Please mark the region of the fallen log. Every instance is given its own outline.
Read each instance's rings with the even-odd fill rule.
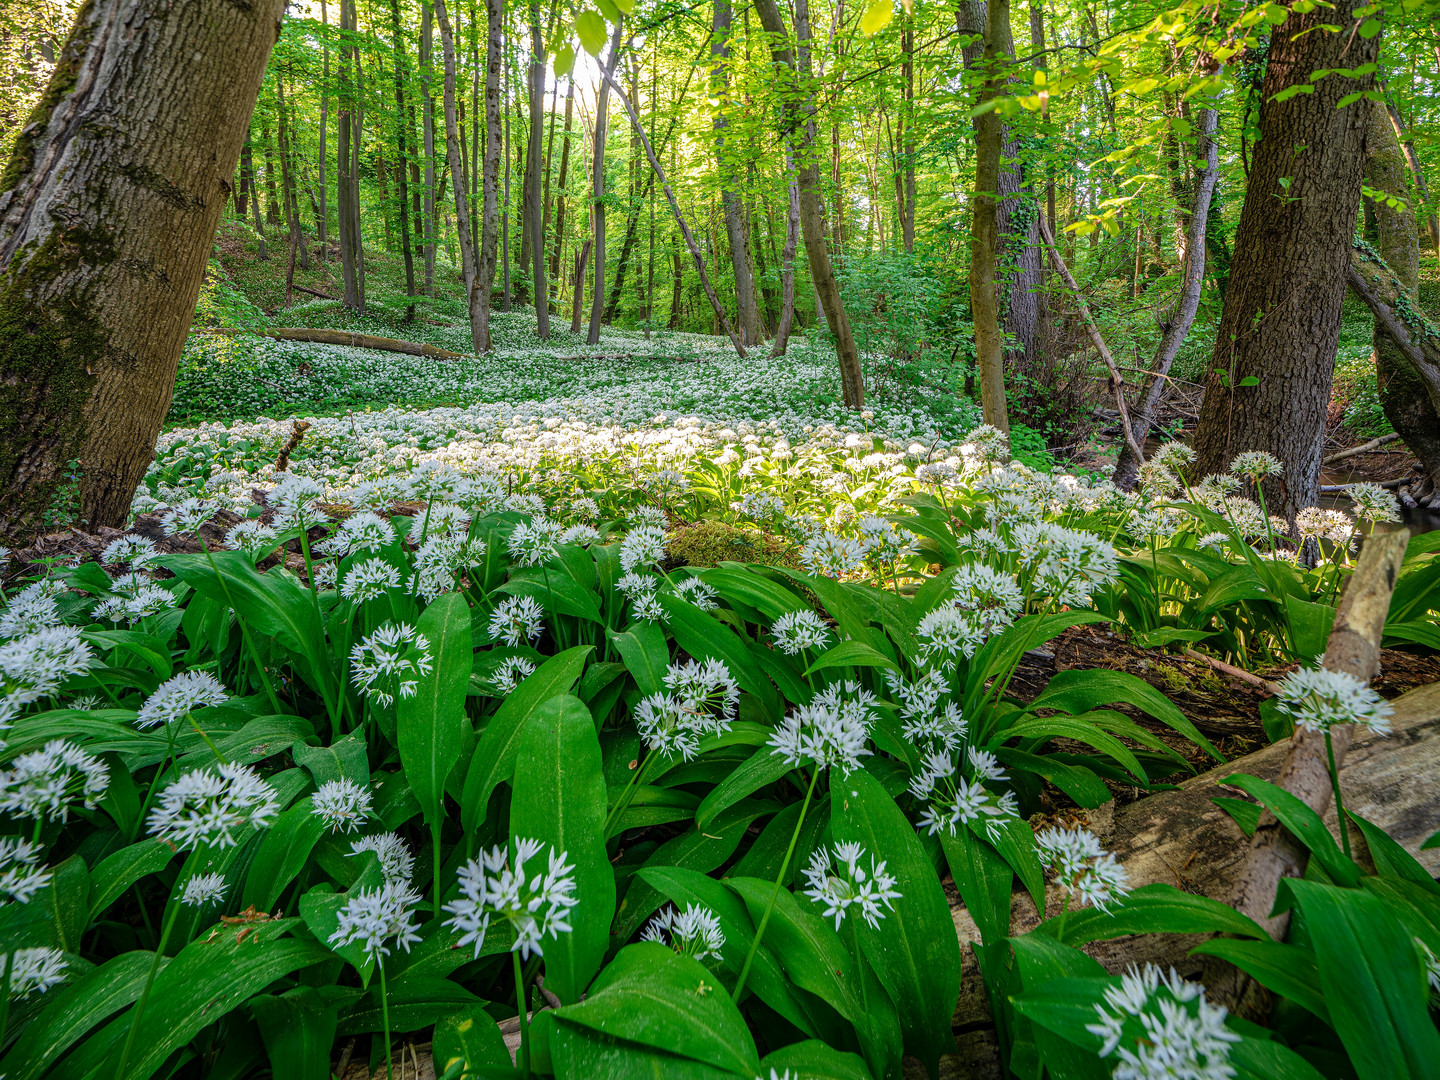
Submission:
[[[1322,459],[1322,466],[1328,466],[1349,458],[1374,451],[1387,444],[1400,438],[1398,433],[1392,432],[1373,439],[1363,444],[1328,455]]]
[[[308,342],[355,347],[427,357],[450,359],[464,359],[464,354],[453,352],[433,345],[337,330],[299,327],[301,328],[273,328],[265,331],[233,328],[194,328],[192,333],[234,337],[253,334],[278,340]]]

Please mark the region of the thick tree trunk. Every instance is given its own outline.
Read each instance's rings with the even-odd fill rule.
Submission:
[[[261,331],[226,328],[207,328],[191,331],[210,335],[233,337],[255,334],[277,340],[309,342],[361,348],[420,356],[450,359],[463,358],[463,354],[457,353],[432,345],[332,329],[300,327],[279,327]]]
[[[1388,107],[1382,102],[1368,102],[1371,123],[1366,146],[1366,179],[1371,188],[1396,196],[1401,205],[1393,207],[1378,199],[1374,201],[1375,236],[1369,238],[1392,273],[1402,295],[1414,296],[1419,286],[1419,236],[1414,208],[1405,184],[1406,163]],[[1425,475],[1420,483],[1410,485],[1408,496],[1422,505],[1434,505],[1440,494],[1440,415],[1417,368],[1400,345],[1377,323],[1374,333],[1377,384],[1386,417],[1421,463]]]
[[[356,31],[356,0],[340,0],[340,26],[342,41],[338,94],[337,183],[337,207],[339,218],[339,241],[344,283],[344,306],[352,310],[363,310],[365,305],[362,244],[359,218],[359,193],[358,172],[361,123],[356,107],[358,100],[358,50],[354,38]],[[351,74],[352,63],[355,67],[354,83]]]
[[[1284,473],[1266,482],[1267,506],[1288,518],[1318,495],[1323,428],[1330,395],[1351,239],[1356,222],[1369,111],[1362,103],[1336,108],[1340,97],[1372,88],[1373,72],[1357,79],[1333,73],[1306,92],[1282,101],[1276,97],[1288,87],[1308,84],[1313,70],[1364,67],[1376,61],[1380,38],[1321,28],[1334,14],[1317,8],[1292,15],[1272,31],[1260,119],[1262,138],[1256,147],[1237,235],[1228,289],[1195,438],[1197,475],[1224,471],[1236,453],[1251,450],[1269,451],[1284,463]]]
[[[716,159],[720,177],[722,206],[727,236],[729,240],[737,301],[737,320],[740,339],[745,345],[754,345],[760,340],[759,315],[755,301],[754,277],[745,226],[741,196],[736,189],[733,153],[726,145],[727,115],[729,92],[727,66],[730,61],[730,38],[733,27],[730,0],[714,0],[711,45],[711,96],[718,102],[711,117],[715,137]]]
[[[318,185],[317,239],[319,243],[318,258],[323,265],[328,259],[328,222],[329,204],[328,199],[327,148],[330,78],[328,25],[328,6],[325,0],[321,0],[322,22],[322,65],[321,106],[319,128]]]
[[[1181,271],[1181,291],[1174,310],[1164,325],[1162,338],[1151,366],[1151,376],[1133,413],[1132,426],[1134,438],[1142,447],[1149,434],[1168,373],[1196,317],[1203,287],[1206,250],[1205,237],[1207,232],[1211,201],[1218,175],[1217,108],[1200,110],[1196,123],[1197,143],[1194,154],[1180,154],[1182,162],[1201,157],[1207,164],[1194,180],[1192,200],[1182,245],[1185,253]],[[1133,487],[1140,464],[1127,441],[1121,448],[1113,478],[1115,484],[1127,490]]]
[[[240,182],[235,197],[235,204],[238,217],[243,222],[247,215],[248,196],[255,195],[255,178],[250,140],[247,132],[246,139],[242,148],[239,167]]]
[[[1423,169],[1415,149],[1413,141],[1407,137],[1402,121],[1397,110],[1387,102],[1386,107],[1387,113],[1393,133],[1404,154],[1406,164],[1411,175],[1414,187],[1414,193],[1421,202],[1428,202],[1428,187]],[[1433,211],[1427,215],[1426,221],[1430,246],[1440,254],[1440,217]],[[1437,61],[1440,61],[1440,50],[1437,50]]]
[[[445,0],[433,0],[436,18],[440,29],[444,69],[443,106],[448,159],[455,204],[458,245],[461,253],[462,279],[467,299],[467,308],[473,348],[477,355],[491,350],[488,320],[488,293],[479,280],[476,255],[470,225],[467,178],[462,161],[462,132],[456,118],[456,59],[454,41]]]
[[[786,240],[781,257],[782,309],[771,353],[772,358],[784,355],[788,348],[788,340],[794,323],[795,307],[794,265],[798,244],[800,213],[798,192],[794,174],[794,159],[787,159],[787,168],[792,178],[788,185],[788,206]]]
[[[530,136],[527,167],[529,179],[527,204],[529,212],[532,289],[537,315],[537,334],[543,341],[550,336],[546,269],[541,169],[542,165],[543,97],[545,70],[545,55],[540,22],[539,0],[530,0],[531,55],[529,85]]]
[[[252,179],[250,207],[252,212],[254,227],[259,239],[258,250],[257,254],[259,261],[268,261],[267,243],[260,208],[259,196],[252,168],[251,175]],[[248,154],[250,144],[247,137],[246,150]]]
[[[772,59],[783,82],[797,88],[785,97],[784,135],[800,164],[797,180],[802,232],[813,283],[826,322],[836,342],[844,404],[853,410],[864,406],[864,383],[858,353],[827,248],[818,169],[814,156],[816,106],[809,57],[810,26],[807,0],[796,0],[796,52],[786,46],[787,34],[776,0],[756,0],[755,9],[765,31],[774,36],[771,48]]]
[[[572,333],[579,333],[581,325],[586,262],[593,242],[592,238],[585,238],[580,251],[575,257],[575,264],[572,278],[573,288],[571,329]]]
[[[170,404],[176,368],[271,48],[277,39],[283,3],[261,0],[243,7],[211,0],[174,5],[153,0],[92,0],[81,9],[46,90],[21,132],[0,181],[0,536],[19,538],[36,530],[73,463],[79,461],[81,517],[90,528],[123,524]]]
[[[505,14],[505,0],[486,0],[487,32],[484,106],[486,138],[482,170],[482,201],[481,240],[477,266],[480,292],[479,301],[487,352],[491,347],[490,324],[494,283],[496,275],[501,213],[500,202],[500,170],[503,147],[500,110],[503,37]],[[505,304],[508,311],[508,272],[507,268]]]
[[[991,108],[976,119],[976,175],[971,211],[971,258],[969,281],[983,422],[1003,431],[1009,431],[1004,374],[1004,344],[995,269],[1002,249],[999,225],[999,186],[1004,131],[999,111]],[[990,103],[1003,92],[1005,80],[1001,67],[1012,53],[1009,23],[1009,0],[989,0],[984,55],[985,81],[981,96],[981,105]]]

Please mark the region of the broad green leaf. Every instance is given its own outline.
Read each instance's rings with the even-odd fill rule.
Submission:
[[[1334,881],[1352,887],[1360,881],[1360,870],[1351,859],[1345,856],[1318,814],[1296,796],[1272,783],[1243,773],[1227,776],[1224,782],[1245,792],[1267,807],[1286,828],[1304,843]]]
[[[862,16],[860,26],[863,33],[867,36],[872,36],[888,25],[892,20],[894,15],[893,0],[873,0],[866,9]]]
[[[678,645],[694,658],[722,660],[742,689],[754,695],[766,717],[774,720],[779,718],[783,707],[774,687],[748,652],[744,641],[725,625],[685,600],[662,593],[657,597],[666,614],[665,620]]]
[[[425,820],[436,831],[444,822],[445,780],[460,754],[466,725],[465,698],[472,666],[472,653],[469,605],[460,593],[446,593],[436,599],[418,619],[415,629],[429,640],[432,659],[431,671],[419,677],[416,693],[400,697],[396,704],[398,748],[402,765]]]
[[[583,46],[592,56],[598,56],[605,44],[608,32],[605,20],[596,12],[587,9],[578,15],[575,22],[575,28]]]
[[[31,903],[41,905],[46,914],[53,945],[62,951],[79,954],[81,950],[81,938],[88,925],[90,909],[91,875],[85,862],[79,854],[74,854],[52,869],[51,883],[32,898]]]
[[[312,801],[308,797],[282,813],[262,837],[246,876],[241,901],[243,907],[252,905],[259,911],[271,911],[283,892],[304,868],[325,830],[325,823],[313,812]]]
[[[1319,976],[1314,953],[1300,946],[1271,941],[1247,940],[1220,937],[1204,942],[1191,950],[1191,954],[1202,954],[1220,957],[1251,976],[1262,986],[1306,1009],[1326,1023],[1330,1023],[1329,1011],[1320,988]]]
[[[857,1055],[837,1050],[815,1039],[790,1044],[769,1054],[761,1062],[761,1075],[789,1075],[795,1080],[872,1080],[872,1076],[863,1059]]]
[[[1041,695],[1030,703],[1029,709],[1052,708],[1075,714],[1085,713],[1099,706],[1123,703],[1137,707],[1201,747],[1217,761],[1224,761],[1223,757],[1194,725],[1165,695],[1148,683],[1129,673],[1099,668],[1095,669],[1069,669],[1055,674]]]
[[[1269,935],[1251,919],[1226,904],[1207,897],[1182,891],[1166,883],[1155,883],[1133,890],[1108,913],[1092,908],[1072,911],[1065,917],[1063,943],[1077,946],[1093,941],[1141,933],[1229,933],[1256,939],[1268,939]],[[1043,922],[1036,931],[1055,935],[1061,922],[1058,916]]]
[[[844,667],[884,667],[899,672],[898,665],[873,647],[860,641],[845,641],[834,646],[818,657],[803,674],[806,678],[816,671]]]
[[[606,968],[585,1001],[557,1010],[557,1019],[589,1028],[612,1037],[646,1045],[749,1078],[759,1072],[758,1052],[744,1020],[714,976],[697,962],[655,942],[642,942],[624,947]]]
[[[721,567],[702,570],[699,576],[726,600],[740,602],[757,610],[767,618],[773,620],[785,614],[809,608],[796,594],[773,581],[752,571]]]
[[[953,835],[945,828],[940,831],[939,838],[952,877],[969,913],[980,931],[982,940],[986,944],[997,943],[1008,936],[1014,871],[987,841],[971,832],[967,827],[962,827]]]
[[[566,854],[575,871],[577,903],[567,915],[572,931],[545,943],[546,987],[564,1001],[577,1001],[599,969],[609,944],[609,931],[616,903],[614,874],[605,848],[604,827],[607,805],[600,747],[590,711],[575,697],[561,696],[548,700],[531,715],[520,738],[518,756],[526,765],[515,772],[510,817],[510,836],[537,839]]]
[[[497,1023],[482,1006],[476,1005],[453,1013],[438,1020],[435,1025],[432,1048],[436,1076],[444,1075],[458,1062],[467,1070],[489,1067],[511,1068],[512,1061]]]
[[[165,642],[151,635],[131,630],[118,630],[82,632],[82,638],[94,645],[99,652],[117,648],[132,655],[148,666],[163,680],[169,679],[174,672],[168,647]]]
[[[837,842],[858,842],[894,876],[899,896],[877,930],[862,920],[858,926],[861,943],[879,978],[897,1007],[908,1051],[921,1059],[933,1075],[938,1075],[940,1055],[954,1051],[949,1021],[960,992],[960,949],[942,887],[914,829],[876,779],[861,769],[844,778],[834,777],[831,790],[832,832]]]
[[[462,800],[462,827],[466,833],[474,832],[480,825],[492,791],[500,782],[510,779],[514,771],[517,749],[526,720],[545,701],[568,692],[581,675],[592,646],[580,645],[553,656],[522,682],[505,700],[487,723],[479,738],[467,772]]]
[[[1440,886],[1424,867],[1402,846],[1378,826],[1353,813],[1346,812],[1348,819],[1360,829],[1379,875],[1412,882],[1432,892],[1440,892]]]
[[[1293,1050],[1272,1039],[1244,1036],[1230,1047],[1229,1062],[1236,1070],[1236,1080],[1324,1080],[1324,1075],[1305,1059]]]
[[[710,791],[695,810],[695,820],[698,828],[705,831],[721,812],[760,789],[779,780],[793,769],[782,756],[771,752],[768,747],[762,746],[740,764],[723,780]]]
[[[91,874],[88,923],[92,924],[131,886],[149,874],[158,873],[169,865],[175,854],[168,846],[152,838],[128,846],[108,856],[99,863]]]
[[[481,999],[451,979],[415,974],[408,974],[388,982],[388,1005],[392,1030],[411,1031],[430,1026],[442,1017],[463,1009],[481,1004]],[[385,1020],[379,982],[373,980],[367,993],[339,1018],[337,1034],[342,1036],[382,1032]]]
[[[554,71],[557,78],[562,78],[569,75],[573,69],[576,57],[574,47],[567,42],[561,45],[556,51],[554,61]]]
[[[292,746],[292,756],[296,764],[310,773],[317,788],[327,782],[342,779],[349,779],[363,786],[369,782],[370,776],[366,745],[358,732],[353,731],[325,747],[313,747],[303,744]]]
[[[350,897],[368,889],[373,890],[383,885],[383,875],[377,858],[372,853],[361,856],[364,868],[346,893],[336,893],[328,882],[313,887],[300,898],[298,909],[306,927],[318,942],[349,963],[360,974],[362,986],[367,986],[374,969],[374,958],[358,944],[335,946],[330,942],[338,927],[338,913]]]
[[[516,596],[529,596],[535,598],[549,613],[581,618],[603,625],[603,621],[593,592],[582,587],[567,573],[554,569],[548,569],[548,580],[540,571],[528,570],[512,574],[511,580],[499,587],[498,592]]]
[[[251,999],[249,1006],[259,1028],[270,1064],[273,1080],[310,1080],[329,1073],[331,1047],[335,1039],[337,1008],[318,988],[302,985],[280,994],[262,994]]]
[[[667,671],[670,657],[668,643],[663,630],[655,623],[635,622],[623,632],[609,632],[609,636],[643,695],[655,694],[663,690],[663,679]]]
[[[552,1059],[557,1080],[592,1080],[612,1077],[630,1080],[739,1080],[736,1073],[635,1042],[615,1038],[586,1026],[557,1018],[550,1036]]]
[[[1090,768],[1065,763],[1048,756],[1034,755],[1003,746],[995,749],[995,754],[1001,762],[1015,769],[1033,773],[1048,780],[1083,807],[1089,809],[1102,805],[1113,797],[1104,782]]]

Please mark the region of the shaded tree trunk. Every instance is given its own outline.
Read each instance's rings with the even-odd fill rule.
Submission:
[[[415,280],[409,216],[411,212],[409,190],[406,128],[405,71],[407,63],[399,12],[399,0],[390,0],[394,48],[394,90],[396,106],[396,145],[398,159],[396,173],[399,201],[399,227],[406,282],[406,297],[415,297]],[[407,308],[407,321],[413,321],[415,308],[412,302]]]
[[[282,180],[281,185],[292,252],[292,265],[298,249],[301,268],[309,269],[308,251],[300,228],[298,208],[297,185],[294,173],[295,162],[291,150],[282,76],[278,68],[276,74],[278,133]]]
[[[1403,124],[1397,110],[1387,102],[1386,107],[1389,120],[1395,137],[1403,153],[1413,182],[1415,194],[1421,202],[1428,202],[1429,194],[1424,172],[1415,149],[1413,141],[1407,137]],[[1433,211],[1427,215],[1426,222],[1431,247],[1440,255],[1440,218]],[[1437,63],[1440,63],[1440,48],[1437,48]]]
[[[281,0],[262,0],[243,6],[207,0],[177,6],[157,0],[93,0],[81,9],[49,82],[0,175],[0,536],[25,539],[40,526],[57,490],[78,460],[81,516],[88,528],[123,525],[171,401],[175,374],[222,211],[283,11]]]
[[[1004,339],[1001,327],[996,268],[1001,252],[998,197],[1004,131],[999,111],[991,108],[976,119],[976,168],[972,215],[969,284],[983,422],[1003,431],[1009,430],[1004,373]],[[1004,91],[1005,76],[1001,68],[1012,53],[1009,22],[1009,0],[989,0],[984,54],[985,82],[981,94],[981,105],[991,102]]]
[[[433,40],[433,9],[428,0],[422,0],[421,10],[420,57],[421,79],[423,97],[422,116],[422,130],[424,165],[424,232],[425,293],[430,296],[435,295],[434,276],[436,259],[437,237],[434,102]]]
[[[798,245],[800,214],[799,199],[793,159],[787,157],[787,171],[792,175],[788,187],[787,228],[785,246],[781,255],[782,306],[771,355],[778,356],[784,355],[788,348],[788,340],[794,323],[795,304],[794,263]]]
[[[586,262],[593,242],[592,238],[585,238],[580,251],[575,257],[572,279],[573,288],[571,329],[572,333],[579,333],[581,324]]]
[[[598,96],[592,156],[592,209],[594,275],[589,323],[587,330],[587,344],[598,344],[600,329],[604,308],[605,246],[606,235],[605,180],[605,148],[608,130],[608,111],[613,71],[618,61],[622,32],[618,23],[612,34],[609,54],[604,62]]]
[[[485,87],[484,101],[486,140],[482,171],[482,203],[481,242],[478,260],[480,302],[486,351],[491,348],[490,321],[496,272],[501,213],[499,197],[501,159],[503,152],[500,111],[503,37],[505,10],[505,0],[486,0],[487,31]],[[508,273],[507,269],[505,305],[508,311]]]
[[[456,60],[453,34],[444,0],[433,0],[436,19],[440,29],[444,69],[443,105],[448,161],[454,197],[457,234],[473,349],[479,355],[490,350],[488,318],[488,293],[481,288],[470,225],[471,220],[468,202],[468,181],[462,159],[463,132],[456,117]]]
[[[545,55],[540,22],[539,0],[530,0],[531,55],[529,85],[530,136],[527,167],[529,179],[527,204],[529,212],[532,285],[537,317],[537,334],[543,341],[550,336],[546,270],[541,171],[542,164],[543,98],[545,71]]]
[[[901,155],[901,178],[903,182],[899,204],[902,240],[906,254],[913,253],[915,238],[915,210],[916,190],[913,103],[914,99],[914,42],[913,17],[907,15],[902,35],[902,108],[899,116],[897,138]]]
[[[730,38],[732,30],[732,14],[729,0],[714,0],[711,45],[711,96],[718,101],[712,115],[717,164],[720,177],[722,211],[730,247],[737,302],[737,319],[740,338],[748,346],[760,341],[759,315],[755,301],[754,277],[740,194],[736,191],[733,152],[727,151],[726,132],[728,125],[729,87],[726,67],[730,60]]]
[[[1332,383],[1351,238],[1355,227],[1369,113],[1365,105],[1336,108],[1341,97],[1373,86],[1373,73],[1356,79],[1333,73],[1308,93],[1277,101],[1285,88],[1308,83],[1314,70],[1363,67],[1375,62],[1381,38],[1321,29],[1332,13],[1317,10],[1295,12],[1273,29],[1260,113],[1261,140],[1256,146],[1237,235],[1228,289],[1195,438],[1197,475],[1224,471],[1237,452],[1268,450],[1284,463],[1284,473],[1265,482],[1267,506],[1288,518],[1318,495],[1323,429]]]
[[[322,64],[321,107],[319,129],[319,151],[318,168],[319,208],[317,216],[317,238],[319,242],[319,260],[323,263],[328,259],[328,221],[329,205],[328,201],[327,152],[330,77],[328,27],[328,5],[326,0],[321,0],[322,22]]]
[[[358,173],[361,133],[361,119],[356,108],[359,93],[358,48],[355,43],[356,25],[356,0],[340,0],[340,28],[343,35],[338,92],[337,185],[337,207],[339,218],[339,239],[344,285],[344,306],[353,310],[363,310],[365,306],[362,239],[360,230]],[[354,83],[351,74],[351,64],[355,66]]]
[[[237,215],[243,222],[247,215],[247,196],[254,194],[254,185],[255,181],[250,139],[247,131],[246,137],[241,153],[239,171],[240,179],[238,189],[235,196],[235,202]]]
[[[550,260],[550,276],[554,283],[552,289],[557,288],[565,231],[566,200],[565,196],[571,147],[571,135],[573,119],[574,80],[573,73],[568,82],[565,112],[565,120],[559,172],[557,183],[554,244]]]

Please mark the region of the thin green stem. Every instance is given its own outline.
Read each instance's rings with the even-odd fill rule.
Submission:
[[[123,1080],[129,1060],[150,993],[164,955],[164,951],[179,913],[180,903],[176,900],[166,920],[141,994],[133,1010],[131,1023],[115,1074],[115,1080]]]
[[[779,872],[775,880],[771,895],[739,975],[732,997],[736,1004],[740,1001],[749,972],[769,922],[783,882],[786,878],[789,867],[821,769],[817,764],[809,784],[804,802]]]
[[[379,972],[381,988],[382,1010],[382,1020],[385,1054],[386,1080],[393,1080],[393,1075],[391,1069],[391,1032],[388,1011],[388,991],[384,969],[384,957],[377,955],[377,965]]]
[[[528,1078],[530,1074],[530,1056],[526,992],[525,982],[522,971],[519,950],[514,950],[511,954],[516,990],[519,1026],[521,1041],[518,1059],[519,1070],[522,1076]]]
[[[0,981],[0,1048],[5,1045],[5,1034],[8,1024],[8,1020],[14,958],[15,953],[12,949],[6,954],[3,977]]]
[[[1331,732],[1327,729],[1325,733],[1325,742],[1329,769],[1331,777],[1337,817],[1344,854],[1350,858],[1351,851],[1341,791],[1333,748],[1333,742]]]
[[[201,737],[221,764],[227,764],[228,760],[218,748],[208,735],[195,720],[192,714],[187,712],[186,717],[194,729]]]
[[[652,750],[637,767],[627,783],[615,805],[610,811],[606,819],[603,835],[608,839],[611,827],[623,814],[633,800],[635,789],[641,781],[641,777],[647,773],[651,762],[655,755]]]

